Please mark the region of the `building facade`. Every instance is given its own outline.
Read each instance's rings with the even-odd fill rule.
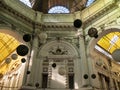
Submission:
[[[60,13],[54,14],[44,13],[33,9],[27,6],[18,0],[0,0],[0,45],[1,49],[0,62],[0,90],[120,90],[120,63],[112,58],[112,54],[115,50],[120,48],[120,0],[97,0],[89,6],[83,9],[78,11],[71,9],[72,13],[63,13],[65,14]],[[24,45],[28,47],[29,51],[26,55],[19,55],[16,49],[20,45]],[[88,32],[91,27],[97,29],[98,33],[98,37],[90,37]],[[82,26],[79,28],[74,27],[74,21],[79,18],[82,22]],[[32,36],[26,39],[31,41],[25,41],[23,37],[25,34]],[[26,48],[22,48],[20,52],[22,53],[26,52]]]

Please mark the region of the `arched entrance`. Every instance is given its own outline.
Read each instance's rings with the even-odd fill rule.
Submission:
[[[22,36],[20,35],[16,32],[11,31],[13,30],[7,29],[0,29],[0,54],[1,52],[0,59],[0,77],[1,75],[0,80],[0,90],[13,90],[13,86],[16,90],[22,83],[22,81],[24,69],[24,65],[22,65],[21,60],[22,57],[17,54],[16,52],[16,48],[22,43],[23,43],[22,37],[21,39],[20,37]]]
[[[57,89],[57,88],[61,89],[70,88],[72,89],[76,87],[75,86],[74,84],[76,80],[76,75],[75,75],[77,70],[76,70],[75,66],[76,62],[75,62],[78,56],[78,53],[74,46],[67,42],[63,41],[52,41],[48,43],[42,47],[40,51],[39,56],[41,56],[42,62],[42,88],[53,88]]]

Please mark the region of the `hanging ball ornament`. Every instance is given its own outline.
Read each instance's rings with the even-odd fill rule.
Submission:
[[[93,37],[97,38],[98,36],[98,32],[96,28],[91,27],[88,31],[88,35],[91,37]]]
[[[38,89],[39,86],[39,83],[37,83],[39,82],[35,83],[35,85]]]
[[[80,28],[82,25],[82,21],[80,19],[76,19],[75,21],[74,19],[74,27],[76,28]]]
[[[54,69],[56,67],[56,63],[53,63],[52,66]]]
[[[11,60],[10,58],[6,58],[5,61],[6,64],[8,64],[12,61]]]
[[[25,42],[29,42],[31,39],[31,35],[29,34],[25,34],[24,36],[23,34],[23,39]]]
[[[16,50],[17,54],[21,56],[24,56],[28,54],[29,48],[25,45],[19,45]]]
[[[86,79],[88,79],[88,75],[86,74],[84,74],[83,78]]]
[[[95,79],[97,77],[95,76],[97,75],[93,74],[92,73],[91,78]]]
[[[65,75],[66,71],[65,73],[65,68],[63,67],[59,67],[58,72],[60,75]]]
[[[12,54],[11,57],[14,61],[15,60],[18,58],[18,55],[16,54]]]
[[[32,72],[28,71],[27,70],[27,74],[30,74]]]
[[[25,57],[24,59],[23,57],[21,60],[22,63],[25,63],[26,61]]]
[[[112,54],[113,59],[117,62],[120,62],[120,49],[117,49],[113,51]]]

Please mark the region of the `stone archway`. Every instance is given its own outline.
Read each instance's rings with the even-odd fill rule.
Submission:
[[[3,75],[3,78],[0,79],[1,90],[6,89],[6,88],[10,90],[12,90],[14,86],[14,88],[16,88],[20,87],[22,84],[23,77],[25,66],[26,65],[22,65],[21,60],[22,57],[18,55],[17,56],[16,50],[15,50],[17,46],[21,43],[24,43],[23,39],[22,41],[22,37],[17,31],[13,31],[9,28],[0,28],[0,33],[1,37],[0,40],[1,38],[0,42],[1,50],[5,51],[7,52],[2,54],[6,54],[4,56],[4,60],[3,58],[0,64],[0,73],[4,74]],[[13,57],[11,56],[16,55]]]
[[[90,56],[96,55],[96,53],[94,49],[97,42],[104,36],[109,33],[114,32],[120,32],[120,26],[112,26],[108,27],[105,27],[103,32],[100,33],[97,39],[92,39],[89,44],[87,48],[89,48],[87,50],[87,54],[92,55]]]
[[[47,86],[42,86],[44,89],[44,87],[47,88],[57,88],[55,89],[59,88],[63,89],[68,88],[70,87],[69,82],[69,77],[74,77],[75,79],[74,75],[75,76],[76,71],[74,66],[76,62],[75,63],[77,56],[78,58],[78,53],[74,46],[71,44],[67,42],[63,41],[52,41],[48,43],[41,48],[39,55],[42,59],[42,66],[43,70],[42,75],[43,73],[42,77],[46,77],[43,75],[48,75]],[[74,85],[73,83],[73,87],[74,89]],[[41,80],[44,81],[46,80]]]

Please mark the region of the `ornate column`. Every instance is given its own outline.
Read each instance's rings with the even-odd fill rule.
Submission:
[[[39,68],[36,68],[38,61],[37,62],[37,57],[36,57],[38,50],[38,37],[36,36],[34,36],[34,38],[32,42],[32,48],[30,52],[32,52],[29,54],[31,54],[30,58],[29,67],[30,74],[28,78],[27,83],[33,86],[35,85],[35,78],[36,74],[35,76],[36,72],[37,71],[35,70]]]
[[[82,76],[82,86],[86,86],[89,85],[89,79],[88,74],[89,76],[88,67],[88,63],[86,55],[85,45],[85,41],[83,33],[83,29],[80,29],[81,33],[81,35],[79,37],[79,51],[81,63],[81,67],[82,73],[81,72]]]
[[[90,80],[89,78],[90,82],[90,86],[98,88],[100,88],[101,84],[99,80],[100,79],[96,77],[99,77],[97,73],[98,73],[95,68],[95,61],[93,57],[92,59],[91,55],[90,57],[88,53],[88,59],[87,57],[88,61],[88,65],[89,69],[88,67],[89,71],[89,76]]]
[[[80,58],[76,57],[73,61],[74,61],[74,81],[75,85],[74,83],[75,90],[76,89],[80,88],[82,84],[81,81],[83,79],[81,74],[82,70],[81,72],[81,67],[80,63],[81,65]],[[67,78],[68,78],[68,77],[67,76]]]

